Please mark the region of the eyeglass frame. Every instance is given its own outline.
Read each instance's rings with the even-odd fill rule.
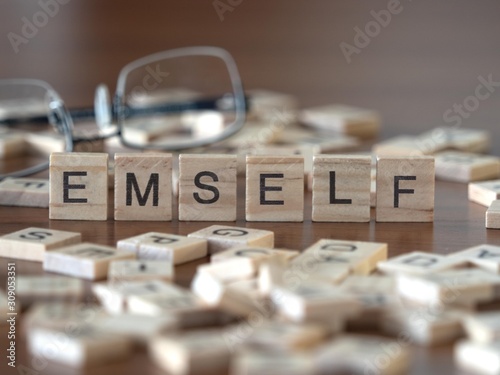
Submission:
[[[65,137],[65,152],[72,152],[74,143],[87,141],[94,141],[118,136],[123,145],[130,148],[169,151],[176,151],[204,146],[221,141],[241,130],[245,122],[247,106],[242,83],[236,64],[232,56],[223,48],[208,46],[197,46],[168,50],[149,55],[133,61],[124,66],[119,73],[116,89],[112,104],[109,101],[108,88],[104,85],[99,85],[95,92],[93,114],[100,130],[107,134],[101,134],[97,137],[79,138],[73,134],[73,119],[71,111],[67,109],[59,94],[47,82],[36,79],[10,79],[0,80],[1,83],[9,84],[31,84],[45,88],[50,97],[48,118],[50,123],[54,126],[57,132]],[[127,107],[124,103],[126,81],[130,72],[142,66],[167,59],[187,56],[208,56],[217,57],[224,61],[228,71],[234,96],[234,106],[236,117],[233,122],[219,134],[199,140],[195,140],[175,146],[166,147],[162,145],[149,144],[145,146],[128,142],[123,136],[122,127]],[[195,109],[210,109],[210,104],[215,107],[216,101],[188,101],[190,102],[166,104],[161,107],[162,113],[177,112],[181,110]],[[23,177],[43,171],[49,167],[49,161],[22,170],[6,174],[0,174],[0,181],[7,177]],[[79,110],[80,113],[92,114],[91,110]],[[110,131],[112,125],[116,125],[116,130]]]

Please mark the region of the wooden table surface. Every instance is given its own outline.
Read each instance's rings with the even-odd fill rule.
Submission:
[[[492,76],[494,81],[500,81],[500,3],[459,0],[454,2],[401,1],[401,12],[392,16],[390,22],[347,62],[339,46],[343,42],[353,44],[357,26],[363,28],[373,19],[372,11],[387,9],[388,1],[267,1],[263,0],[221,1],[226,4],[240,3],[221,16],[215,11],[214,1],[72,1],[60,5],[46,23],[27,37],[23,33],[24,21],[32,19],[42,9],[38,3],[1,0],[0,5],[0,78],[28,77],[44,79],[51,83],[71,108],[92,104],[93,91],[98,83],[105,82],[113,89],[120,69],[126,63],[147,54],[166,49],[192,45],[217,45],[228,49],[235,57],[246,87],[271,89],[296,95],[303,107],[337,102],[378,109],[384,118],[381,138],[403,133],[418,134],[436,126],[446,125],[442,117],[446,111],[475,93],[480,77]],[[414,250],[420,250],[444,254],[482,243],[500,244],[500,231],[485,229],[485,208],[467,200],[467,184],[437,181],[436,187],[435,223],[393,223],[343,224],[311,222],[311,195],[306,195],[305,223],[259,223],[244,221],[244,190],[240,189],[237,222],[229,224],[275,231],[277,247],[302,249],[321,238],[387,242],[391,256]],[[111,219],[105,222],[56,221],[48,219],[48,209],[0,207],[0,235],[32,226],[81,232],[85,241],[113,245],[119,239],[150,231],[186,234],[212,224],[205,222],[116,222]],[[499,94],[494,87],[491,96],[461,118],[461,126],[491,130],[492,135],[492,154],[500,155]],[[413,347],[412,374],[455,373],[450,347],[446,345],[430,349]],[[126,362],[90,370],[85,373],[162,374],[141,351]],[[17,363],[35,371],[18,373],[40,374],[73,373],[69,370],[33,362],[26,354],[23,336],[18,336]],[[197,265],[208,261],[203,259],[176,268],[178,283],[188,285]],[[16,261],[18,275],[43,273],[39,263]],[[13,32],[27,40],[15,51],[9,37]],[[4,325],[0,329],[0,352],[5,354],[7,331]],[[6,278],[7,260],[0,258],[0,281]],[[2,374],[19,372],[3,372],[4,358],[2,353]]]

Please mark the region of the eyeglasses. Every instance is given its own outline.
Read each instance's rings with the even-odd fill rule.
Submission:
[[[120,72],[117,83],[116,92],[111,103],[108,89],[104,84],[97,87],[94,102],[94,109],[68,110],[60,97],[50,85],[42,81],[29,79],[18,79],[0,80],[0,145],[19,139],[18,153],[22,152],[22,136],[28,134],[36,134],[48,127],[54,128],[59,135],[64,151],[71,152],[78,143],[93,141],[117,136],[124,147],[140,149],[175,151],[209,145],[225,139],[242,128],[245,120],[246,104],[241,81],[236,64],[228,51],[215,47],[189,47],[160,52],[129,63]],[[25,166],[22,161],[2,160],[2,151],[0,147],[0,178],[26,176],[48,168],[47,155],[35,157],[35,165]],[[72,121],[94,118],[97,125],[95,134],[77,134]]]

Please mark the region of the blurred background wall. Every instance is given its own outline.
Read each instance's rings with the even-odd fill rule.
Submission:
[[[399,133],[416,134],[445,123],[442,116],[456,104],[462,104],[467,97],[474,96],[481,77],[500,83],[500,5],[498,0],[457,1],[377,0],[362,1],[292,0],[148,0],[144,1],[122,0],[0,0],[0,78],[30,77],[48,80],[72,107],[92,104],[94,88],[103,81],[114,89],[120,68],[128,62],[144,55],[166,49],[192,45],[216,45],[228,49],[236,59],[245,85],[249,88],[266,88],[296,95],[303,107],[336,102],[377,109],[383,114],[383,136]],[[500,87],[492,87],[488,98],[479,100],[477,107],[461,116],[463,127],[491,128],[496,138],[500,136]]]

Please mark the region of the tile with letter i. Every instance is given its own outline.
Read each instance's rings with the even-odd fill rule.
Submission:
[[[193,238],[204,239],[208,241],[208,251],[210,255],[236,246],[254,246],[270,248],[274,248],[274,233],[270,231],[255,229],[230,226],[214,225],[189,234],[188,237]]]
[[[61,231],[43,228],[30,227],[19,231],[4,235],[0,237],[0,257],[19,259],[42,262],[44,259],[46,252],[57,248],[81,242],[81,233]]]
[[[301,156],[247,156],[246,161],[246,221],[259,221],[302,222],[304,218],[304,158]]]
[[[495,229],[500,229],[500,200],[496,200],[491,203],[486,213],[486,222],[485,224],[486,228]]]
[[[487,207],[491,205],[494,200],[500,200],[500,179],[496,180],[487,181],[483,182],[471,183],[468,186],[468,199],[471,201]]]
[[[52,153],[50,157],[50,184],[49,219],[70,220],[107,220],[108,203],[108,154],[102,153]]]
[[[49,207],[49,181],[44,179],[12,178],[7,178],[0,182],[0,205],[10,206],[33,207],[38,207],[45,208]]]
[[[117,250],[112,247],[88,243],[79,244],[54,250],[49,253],[45,256],[43,267],[45,271],[55,272],[71,276],[93,280],[103,279],[107,277],[109,265],[111,261],[116,260],[135,259],[135,253]]]
[[[349,156],[339,155],[315,155],[313,161],[313,175],[312,220],[319,222],[370,222],[371,156],[353,155]]]
[[[107,363],[119,360],[124,360],[130,353],[132,349],[132,341],[121,335],[114,335],[107,332],[102,332],[96,327],[90,325],[76,326],[69,335],[66,330],[39,328],[34,329],[28,333],[27,337],[28,349],[31,355],[41,358],[47,358],[47,348],[52,348],[51,354],[49,359],[54,362],[66,365],[72,367],[84,367],[94,365]]]
[[[128,260],[117,260],[112,262],[109,264],[108,277],[109,282],[131,281],[134,280],[138,281],[147,280],[157,280],[172,281],[174,278],[174,271],[172,262],[168,261],[150,261]]]
[[[185,236],[165,233],[153,232],[149,232],[144,234],[124,239],[117,242],[117,248],[121,250],[134,252],[139,260],[169,261],[176,265],[205,257],[208,253],[208,243],[206,239],[200,238],[193,238]]]
[[[435,181],[434,158],[427,156],[405,157],[387,157],[379,156],[377,161],[376,214],[376,222],[432,222],[434,219],[434,201]]]
[[[184,154],[179,156],[179,220],[184,221],[236,221],[237,168],[237,155],[200,155]]]
[[[115,164],[115,201],[114,216],[115,220],[161,221],[168,221],[172,219],[172,154],[126,153],[117,153],[114,158]]]

